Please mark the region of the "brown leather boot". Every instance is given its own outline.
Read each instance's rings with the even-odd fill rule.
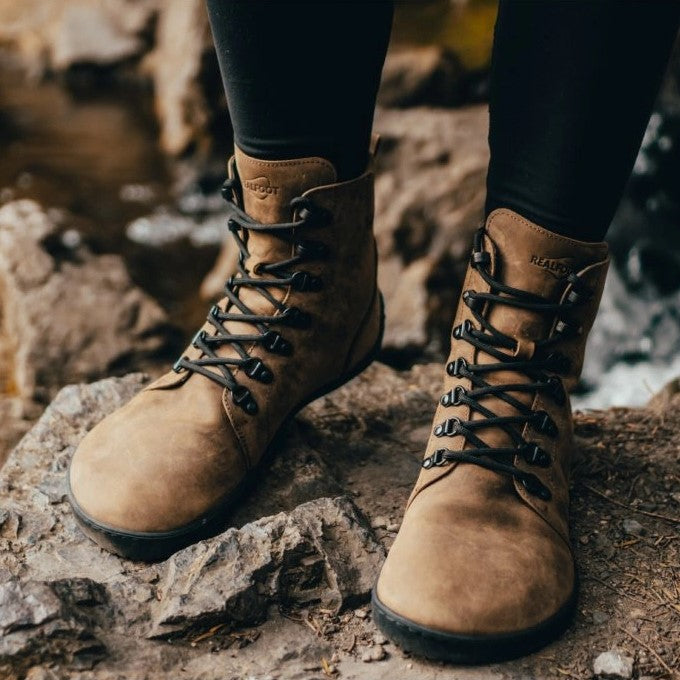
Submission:
[[[575,602],[575,573],[568,532],[568,477],[573,446],[572,418],[567,391],[574,387],[580,375],[586,338],[595,317],[608,266],[607,244],[582,243],[553,234],[507,210],[496,210],[477,235],[456,318],[442,396],[418,481],[410,497],[402,524],[373,593],[374,619],[383,632],[409,651],[435,659],[472,663],[522,655],[548,641],[566,627]]]
[[[81,443],[70,464],[70,502],[86,533],[104,548],[133,559],[156,560],[223,528],[229,507],[256,477],[275,437],[286,421],[310,401],[332,390],[362,371],[372,361],[380,346],[383,325],[381,297],[376,285],[376,253],[373,232],[373,176],[371,170],[354,180],[336,184],[335,168],[321,157],[272,162],[254,159],[237,150],[224,191],[229,207],[229,228],[240,252],[238,271],[225,285],[225,297],[211,309],[206,322],[174,368],[93,429]]]

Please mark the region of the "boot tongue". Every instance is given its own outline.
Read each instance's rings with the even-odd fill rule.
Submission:
[[[550,302],[559,302],[567,286],[567,278],[570,273],[580,271],[588,265],[606,259],[607,245],[603,243],[585,243],[554,234],[526,220],[512,211],[501,209],[493,212],[488,219],[485,231],[496,246],[496,259],[495,278],[514,288],[541,296]],[[489,321],[500,331],[518,339],[537,340],[546,337],[554,317],[550,315],[495,304],[489,315]]]
[[[293,216],[289,201],[316,187],[335,183],[337,179],[336,171],[331,163],[322,158],[312,157],[288,160],[270,161],[252,158],[236,147],[235,152],[235,160],[241,184],[245,212],[252,218],[260,223],[269,224],[291,221]]]

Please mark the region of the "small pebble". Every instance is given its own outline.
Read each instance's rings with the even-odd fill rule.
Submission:
[[[390,521],[384,517],[380,516],[375,518],[371,522],[371,527],[375,529],[382,528],[386,528]]]
[[[390,532],[394,532],[394,533],[398,532],[400,527],[400,523],[392,523],[387,525],[386,529]]]
[[[386,659],[386,653],[383,647],[378,645],[371,648],[370,652],[372,661],[380,661]]]
[[[380,633],[376,633],[373,638],[374,643],[377,645],[383,645],[388,643],[388,639],[382,634]]]
[[[63,232],[61,236],[62,244],[67,248],[72,250],[78,248],[82,243],[82,238],[80,232],[75,229],[68,229]]]
[[[637,520],[631,519],[625,519],[622,524],[624,533],[631,535],[640,535],[644,532],[644,528]]]
[[[609,616],[605,612],[597,610],[592,611],[592,620],[595,625],[600,625],[604,623],[609,620]]]
[[[676,504],[680,505],[680,492],[673,492],[672,494],[671,492],[671,497]]]
[[[361,608],[359,609],[354,610],[354,615],[358,618],[362,619],[366,619],[368,615],[368,613],[367,609]]]
[[[594,659],[593,670],[596,676],[615,679],[628,679],[633,677],[633,659],[614,650],[610,650],[600,654]]]

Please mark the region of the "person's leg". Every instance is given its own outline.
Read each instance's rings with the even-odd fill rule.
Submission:
[[[487,215],[497,208],[508,208],[549,229],[578,240],[603,241],[632,169],[673,44],[680,19],[680,2],[661,0],[607,0],[530,2],[501,0],[495,34],[490,96],[490,163],[488,175]]]
[[[323,1],[293,2],[261,2],[250,0],[206,0],[237,146],[248,155],[261,159],[278,160],[317,155],[334,163],[340,180],[356,177],[365,170],[376,96],[391,27],[393,8],[392,2]]]
[[[494,46],[491,103],[491,159],[488,214],[485,227],[478,232],[455,323],[442,396],[416,486],[374,592],[374,618],[385,633],[412,652],[459,662],[476,662],[520,655],[544,644],[566,627],[575,604],[575,569],[569,546],[568,510],[569,466],[574,444],[571,412],[567,393],[579,380],[587,335],[596,313],[609,261],[603,237],[629,174],[678,24],[678,2],[561,2],[508,0],[501,3]]]
[[[372,230],[373,176],[368,157],[373,107],[391,21],[390,3],[320,2],[311,3],[210,0],[209,9],[236,134],[236,148],[225,187],[233,267],[221,297],[181,358],[166,375],[92,430],[77,449],[70,468],[70,498],[74,512],[88,533],[104,547],[134,559],[155,560],[224,527],[231,506],[256,477],[277,433],[300,408],[361,372],[376,356],[382,337],[382,301],[377,287],[375,242]]]

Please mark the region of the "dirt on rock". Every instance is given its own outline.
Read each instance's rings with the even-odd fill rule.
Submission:
[[[357,379],[305,409],[278,442],[278,455],[259,486],[231,519],[234,529],[188,548],[156,566],[134,564],[103,552],[80,533],[65,503],[65,469],[77,443],[99,419],[131,397],[146,382],[140,374],[64,389],[14,451],[2,473],[0,527],[0,677],[93,680],[183,678],[224,680],[230,678],[394,678],[592,678],[595,658],[612,651],[603,661],[623,658],[634,678],[676,678],[679,665],[680,594],[677,587],[680,568],[680,402],[672,392],[647,409],[621,409],[577,415],[578,450],[573,475],[572,535],[580,571],[581,593],[575,623],[560,640],[526,659],[480,668],[454,668],[409,657],[378,633],[371,620],[367,594],[398,528],[405,501],[415,478],[439,388],[441,367],[430,363],[402,373],[376,363]]]

